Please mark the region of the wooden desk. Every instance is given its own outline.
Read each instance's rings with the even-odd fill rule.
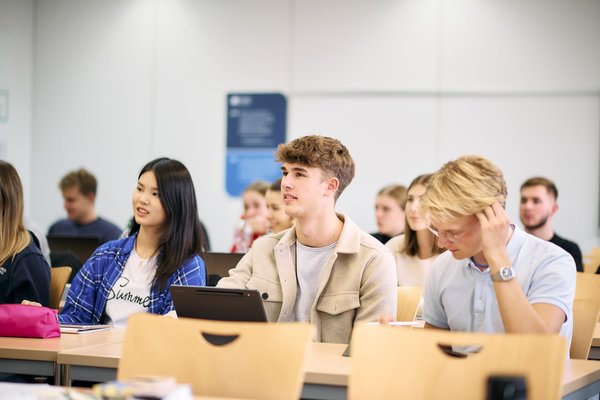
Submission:
[[[350,359],[341,356],[347,346],[340,344],[313,343],[307,356],[305,382],[302,395],[303,398],[323,399],[342,399],[346,398],[347,379],[350,371]],[[92,346],[60,352],[57,357],[57,363],[63,366],[64,372],[63,384],[69,386],[71,380],[104,381],[116,379],[116,374],[122,350],[123,342]]]
[[[60,338],[43,339],[0,337],[0,372],[44,376],[55,376],[55,384],[60,384],[61,372],[56,363],[58,353],[70,350],[109,343],[122,342],[124,338],[124,329],[111,329],[103,331],[80,334],[63,334]]]
[[[113,342],[115,343],[103,344],[60,352],[57,356],[57,364],[63,366],[63,385],[70,386],[72,380],[94,381],[97,382],[108,381],[116,379],[116,374],[123,346],[123,342]]]
[[[600,393],[600,361],[581,360],[571,359],[566,362],[563,380],[562,398],[570,400],[581,399],[587,399],[599,393]]]
[[[312,343],[307,354],[304,383],[301,398],[320,399],[347,399],[347,387],[348,377],[350,373],[350,358],[342,356],[347,346],[342,344],[318,343]]]
[[[596,325],[592,342],[592,346],[590,350],[589,358],[592,359],[596,360],[600,360],[600,323],[599,321]]]
[[[341,356],[347,346],[339,344],[313,343],[307,355],[305,377],[302,398],[323,399],[347,399],[347,384],[350,371],[350,358]],[[88,380],[105,380],[115,379],[123,343],[112,343],[65,351],[58,354],[57,362],[65,367],[65,378]],[[563,381],[563,398],[569,400],[586,399],[600,392],[600,362],[583,360],[567,360]]]

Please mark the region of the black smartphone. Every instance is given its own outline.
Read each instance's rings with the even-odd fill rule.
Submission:
[[[526,400],[527,397],[526,392],[526,382],[524,376],[489,376],[487,383],[487,400]]]

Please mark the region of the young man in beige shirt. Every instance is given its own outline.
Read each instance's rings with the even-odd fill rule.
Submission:
[[[317,325],[315,341],[341,343],[349,343],[354,324],[377,320],[381,314],[396,314],[397,282],[395,262],[390,252],[377,240],[354,224],[347,215],[335,211],[336,200],[354,177],[354,162],[347,148],[337,139],[319,136],[305,136],[279,146],[276,155],[276,160],[282,163],[282,193],[286,213],[297,220],[291,229],[259,238],[229,276],[219,281],[218,287],[259,289],[269,321],[306,321]]]

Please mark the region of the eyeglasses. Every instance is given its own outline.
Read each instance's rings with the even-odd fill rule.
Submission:
[[[452,232],[447,232],[441,231],[437,228],[431,225],[429,221],[427,221],[426,224],[427,229],[435,236],[438,238],[441,238],[447,241],[454,243],[458,242],[463,236],[467,233],[468,229],[464,231],[456,233]]]

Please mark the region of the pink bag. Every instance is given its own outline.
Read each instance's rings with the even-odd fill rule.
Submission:
[[[57,310],[44,307],[19,304],[0,304],[0,337],[17,337],[40,338],[49,338],[60,337],[60,329],[57,317]]]

